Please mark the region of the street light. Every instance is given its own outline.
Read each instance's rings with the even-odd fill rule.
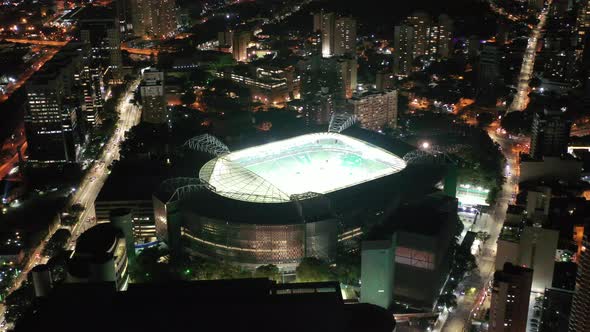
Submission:
[[[424,141],[421,145],[422,149],[429,149],[430,145],[431,144],[427,141]]]

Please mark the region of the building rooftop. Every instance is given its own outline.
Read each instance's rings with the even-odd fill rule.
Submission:
[[[87,230],[81,234],[76,242],[76,253],[78,254],[102,256],[106,253],[112,252],[118,239],[124,236],[123,235],[122,231],[115,227],[110,223],[100,223]]]
[[[47,298],[41,299],[35,309],[16,325],[15,332],[48,330],[71,331],[140,331],[144,332],[159,331],[261,331],[289,331],[391,332],[395,326],[393,316],[381,308],[366,304],[343,304],[338,283],[277,284],[265,279],[243,279],[233,280],[180,282],[153,284],[130,284],[126,292],[116,292],[110,284],[64,284],[57,287]]]

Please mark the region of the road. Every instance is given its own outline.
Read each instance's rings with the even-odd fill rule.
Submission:
[[[119,157],[119,148],[120,144],[125,138],[124,133],[139,122],[141,113],[137,107],[129,103],[133,96],[133,92],[137,87],[140,81],[136,80],[129,87],[117,108],[119,112],[120,116],[115,134],[109,140],[105,145],[99,158],[83,178],[78,188],[70,200],[67,204],[68,207],[77,203],[82,204],[85,208],[78,222],[72,229],[72,237],[70,244],[74,243],[80,233],[93,223],[88,221],[93,216],[94,210],[93,206],[95,200],[108,177],[108,166]],[[25,279],[29,271],[38,264],[44,263],[45,261],[41,254],[47,242],[53,233],[54,229],[47,236],[41,244],[31,252],[30,258],[10,289],[10,293],[19,287]]]
[[[47,52],[38,59],[31,67],[24,71],[16,81],[16,82],[8,84],[6,90],[5,94],[0,94],[0,103],[6,101],[14,91],[18,90],[26,81],[48,61],[56,54],[58,53],[59,49],[52,48],[54,49],[47,49]]]
[[[524,55],[520,73],[518,78],[517,91],[513,101],[508,110],[508,112],[517,111],[523,111],[529,103],[529,97],[528,97],[530,90],[529,84],[534,71],[534,65],[537,53],[536,52],[541,33],[545,24],[548,10],[550,7],[550,1],[548,7],[542,11],[539,16],[539,23],[533,28],[529,37],[526,49]]]
[[[518,188],[518,178],[519,174],[517,149],[515,148],[516,144],[522,144],[519,140],[511,139],[497,133],[492,125],[488,132],[491,138],[501,146],[506,160],[505,175],[507,179],[498,196],[496,204],[487,213],[483,213],[481,217],[471,229],[476,232],[483,231],[490,234],[490,239],[482,245],[480,253],[476,255],[478,269],[469,276],[461,283],[460,288],[466,289],[466,294],[458,297],[458,306],[453,312],[448,314],[442,331],[451,332],[468,331],[471,320],[474,316],[480,316],[485,309],[484,304],[488,296],[487,289],[495,270],[496,240],[500,233],[505,218],[508,205],[514,203]],[[471,288],[475,291],[470,292]]]
[[[72,204],[80,204],[85,208],[81,215],[78,223],[73,227],[69,247],[71,248],[80,234],[93,225],[94,216],[94,203],[99,193],[108,177],[108,168],[114,160],[119,159],[119,150],[120,144],[125,138],[125,133],[132,127],[140,122],[141,113],[137,106],[129,103],[133,96],[133,92],[139,84],[139,79],[132,84],[123,97],[121,104],[118,105],[120,116],[118,124],[114,134],[105,145],[99,159],[95,162],[93,167],[88,171],[81,185],[72,199]]]

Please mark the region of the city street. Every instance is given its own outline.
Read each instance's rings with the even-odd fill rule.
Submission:
[[[129,102],[133,96],[133,92],[139,84],[139,80],[135,80],[130,86],[117,108],[119,112],[120,116],[115,134],[109,140],[105,145],[99,159],[95,161],[94,165],[86,174],[82,180],[79,187],[70,200],[67,205],[68,207],[74,204],[81,204],[85,209],[76,225],[72,228],[72,238],[69,245],[73,245],[78,235],[90,226],[94,211],[93,204],[108,176],[108,167],[119,155],[119,144],[124,138],[124,133],[139,122],[141,113],[137,107]],[[38,264],[44,263],[45,259],[41,255],[45,245],[50,238],[54,230],[51,231],[40,245],[31,252],[30,258],[20,275],[16,278],[13,287],[8,291],[10,292],[18,288],[22,283],[31,269]]]
[[[508,112],[515,111],[523,111],[527,106],[530,98],[528,97],[530,90],[529,84],[533,75],[535,59],[536,59],[538,42],[541,36],[541,33],[545,24],[549,5],[546,10],[545,8],[539,16],[539,21],[532,31],[529,37],[526,49],[524,55],[520,73],[518,78],[517,91],[513,101],[508,110]]]
[[[484,213],[471,230],[476,232],[483,231],[489,233],[491,238],[481,246],[481,253],[475,256],[479,268],[475,271],[462,282],[459,288],[466,290],[466,294],[458,297],[458,306],[448,317],[442,331],[454,332],[461,331],[468,331],[472,317],[481,316],[482,312],[486,309],[484,304],[487,296],[487,290],[495,269],[496,241],[500,233],[505,218],[508,205],[514,203],[518,188],[518,178],[519,174],[517,149],[515,149],[515,144],[521,144],[519,140],[511,139],[497,134],[492,125],[488,132],[492,139],[500,145],[505,156],[506,160],[505,176],[506,180],[494,206],[489,213]],[[473,293],[468,291],[473,289]]]

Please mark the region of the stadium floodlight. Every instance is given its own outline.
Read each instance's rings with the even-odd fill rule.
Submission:
[[[201,182],[215,188],[216,193],[234,199],[262,203],[275,203],[292,201],[294,197],[307,193],[325,194],[396,173],[404,169],[407,165],[401,158],[389,152],[365,142],[351,137],[335,133],[314,133],[249,148],[222,155],[206,163],[199,172]]]

